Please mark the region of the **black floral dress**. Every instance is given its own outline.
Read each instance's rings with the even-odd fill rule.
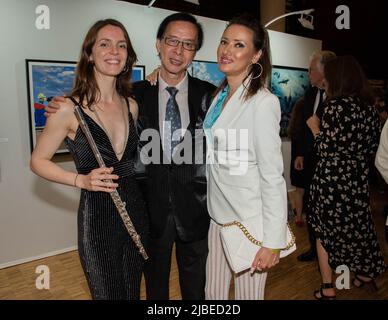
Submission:
[[[356,97],[346,97],[329,101],[324,110],[321,123],[321,131],[316,138],[316,148],[318,156],[318,160],[310,191],[309,199],[310,213],[309,222],[328,254],[330,266],[334,269],[338,266],[345,265],[353,272],[374,278],[383,273],[386,268],[377,239],[374,223],[371,216],[370,199],[368,180],[369,164],[369,157],[375,153],[378,145],[380,122],[375,108],[366,104]]]

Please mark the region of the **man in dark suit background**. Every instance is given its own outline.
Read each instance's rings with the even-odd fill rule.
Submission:
[[[196,129],[202,129],[202,123],[215,88],[212,84],[192,77],[186,71],[196,53],[201,47],[203,39],[202,27],[193,16],[185,13],[176,13],[165,18],[158,28],[156,46],[161,63],[157,84],[153,86],[146,80],[134,84],[134,94],[139,106],[139,120],[143,128],[156,130],[160,135],[159,148],[150,152],[161,152],[157,162],[147,165],[147,178],[144,190],[150,221],[150,240],[147,249],[149,256],[145,269],[147,299],[169,299],[169,279],[173,244],[175,243],[181,293],[183,299],[204,299],[204,293],[206,260],[208,251],[207,238],[209,219],[206,204],[206,182],[204,174],[205,166],[193,163],[195,157],[198,158],[194,151],[195,147],[202,139],[195,141]],[[182,129],[186,132],[171,138],[168,130]],[[199,156],[205,161],[205,147]],[[189,160],[179,165],[178,158]],[[174,141],[180,143],[175,146]],[[154,159],[155,155],[148,155]]]
[[[314,138],[311,131],[305,122],[314,114],[321,118],[323,111],[324,101],[326,97],[324,91],[323,85],[324,75],[324,66],[326,62],[332,59],[337,55],[330,51],[315,51],[310,58],[309,75],[311,87],[306,92],[304,97],[305,103],[302,111],[303,115],[303,132],[301,135],[301,140],[295,143],[299,145],[297,149],[300,154],[296,156],[294,163],[295,170],[303,170],[303,174],[305,175],[305,200],[308,199],[310,186],[314,172],[315,166],[315,161]],[[307,252],[303,253],[297,257],[299,261],[312,261],[317,257],[316,250],[316,240],[307,218],[308,233],[309,233],[310,248]],[[305,206],[307,216],[310,214],[307,206]]]

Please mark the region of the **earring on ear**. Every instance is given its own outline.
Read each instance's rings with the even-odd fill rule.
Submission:
[[[121,73],[124,74],[128,72],[129,68],[127,63],[126,63],[124,68]]]
[[[247,67],[246,72],[248,77],[250,75],[252,67],[254,66],[252,65],[256,65],[260,66],[260,72],[257,76],[253,77],[251,77],[251,81],[252,80],[259,78],[262,75],[263,69],[262,65],[258,62],[255,63],[251,62]]]

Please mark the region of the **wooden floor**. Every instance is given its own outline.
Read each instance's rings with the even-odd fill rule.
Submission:
[[[0,270],[0,300],[11,300],[25,299],[44,300],[48,299],[59,300],[79,300],[90,299],[90,294],[80,264],[77,251],[67,253]],[[296,256],[308,248],[307,232],[305,228],[297,228],[294,223],[290,223],[297,238],[298,250],[288,257],[282,259],[280,263],[269,272],[266,288],[265,300],[308,300],[313,299],[313,291],[319,287],[320,279],[316,262],[297,262]],[[369,293],[362,289],[354,288],[347,290],[338,290],[337,295],[338,299],[388,299],[388,272],[376,280],[379,289],[378,293]],[[384,195],[373,191],[372,209],[380,244],[385,256],[386,263],[388,263],[388,245],[384,238],[384,219],[382,213],[382,206],[388,202],[388,189]],[[50,273],[50,290],[38,290],[35,285],[37,275],[34,270],[40,265],[45,265],[49,267]],[[177,265],[174,257],[170,279],[170,299],[181,299],[178,278]],[[141,299],[145,299],[144,278],[141,289]],[[231,299],[235,295],[231,285]]]

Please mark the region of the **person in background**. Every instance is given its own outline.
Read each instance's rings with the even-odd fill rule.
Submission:
[[[304,121],[302,139],[299,143],[300,147],[296,150],[294,166],[297,170],[302,170],[305,178],[305,211],[307,219],[310,212],[309,208],[307,205],[307,201],[309,193],[309,189],[314,171],[316,162],[315,155],[316,151],[314,148],[314,138],[310,130],[306,124],[307,119],[316,114],[319,118],[322,114],[325,98],[326,98],[323,86],[324,72],[324,67],[326,63],[335,57],[334,53],[330,51],[315,51],[310,58],[309,76],[311,87],[305,92],[304,99],[303,117]],[[299,255],[297,259],[302,262],[311,261],[317,257],[314,234],[307,220],[307,224],[310,246],[309,250]]]
[[[343,264],[356,274],[352,284],[356,287],[366,287],[377,290],[374,279],[385,272],[386,266],[379,245],[371,213],[368,177],[369,165],[369,159],[377,149],[379,134],[379,118],[364,74],[356,59],[351,56],[341,56],[327,62],[324,69],[325,78],[324,85],[327,96],[327,101],[320,121],[315,115],[308,119],[307,123],[314,137],[317,148],[317,162],[311,186],[309,201],[311,212],[308,219],[315,233],[319,264],[322,281],[320,289],[314,292],[315,299],[335,299],[336,295],[332,280],[332,270]]]
[[[145,246],[148,234],[148,224],[145,204],[139,187],[133,176],[137,145],[135,125],[138,115],[138,104],[130,97],[132,93],[130,83],[133,65],[137,59],[127,32],[123,25],[116,20],[107,19],[96,22],[89,30],[83,42],[76,72],[75,85],[70,96],[82,105],[81,111],[107,167],[100,168],[92,150],[74,114],[74,102],[69,98],[61,99],[58,112],[50,116],[33,152],[31,159],[31,169],[37,174],[45,179],[82,189],[78,213],[78,249],[81,262],[89,287],[93,299],[115,300],[120,299],[140,299],[140,286],[144,260],[130,236],[109,193],[115,189],[126,204],[126,209]],[[51,159],[64,139],[75,161],[77,173],[65,170]],[[107,179],[116,180],[112,184]]]
[[[293,108],[291,117],[288,128],[288,136],[291,140],[291,152],[290,175],[291,185],[295,187],[294,200],[294,207],[293,211],[296,217],[295,222],[296,226],[300,227],[304,226],[304,223],[302,215],[304,207],[304,195],[306,183],[306,176],[305,178],[303,167],[295,166],[295,159],[297,154],[301,154],[299,150],[302,146],[303,142],[302,136],[303,128],[305,124],[303,120],[304,97],[301,97],[295,104]]]
[[[280,127],[279,125],[281,113],[279,99],[266,88],[271,70],[269,37],[267,32],[253,16],[243,15],[231,20],[222,35],[217,52],[218,68],[225,74],[226,78],[219,87],[204,122],[208,153],[207,162],[207,201],[211,220],[208,239],[209,249],[206,271],[206,299],[228,299],[230,282],[233,275],[235,283],[235,299],[264,300],[264,289],[268,270],[279,262],[280,248],[286,247],[287,195],[285,181],[283,177],[283,161],[281,151]],[[220,237],[221,225],[236,220],[240,221],[258,214],[262,217],[264,234],[263,245],[252,259],[251,270],[247,270],[235,275],[228,264]],[[247,136],[242,135],[246,130]]]
[[[384,89],[380,88],[374,88],[373,92],[374,98],[374,105],[379,115],[381,124],[381,128],[383,128],[385,123],[388,116],[388,107],[386,101],[386,93]],[[370,163],[370,182],[372,186],[375,186],[380,194],[385,194],[387,185],[383,178],[377,169],[375,165],[375,159],[376,158],[372,157]],[[388,205],[386,209],[388,211]]]
[[[388,109],[387,98],[387,94],[386,90],[380,88],[376,88],[374,91],[374,98],[375,96],[374,104],[379,114],[382,125],[383,126],[386,121],[388,117]]]

